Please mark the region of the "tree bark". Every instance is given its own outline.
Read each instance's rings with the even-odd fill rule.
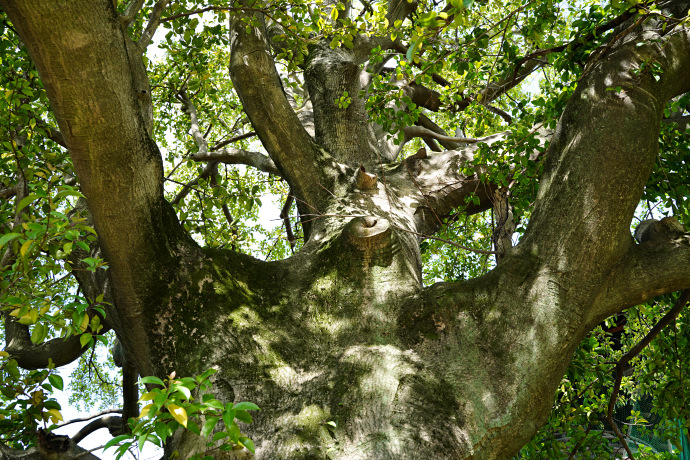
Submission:
[[[199,248],[182,231],[173,212],[163,198],[161,157],[150,137],[137,95],[143,66],[111,1],[52,2],[0,0],[37,64],[74,163],[109,266],[116,332],[142,375],[196,375],[213,366],[216,396],[222,401],[251,401],[262,407],[253,424],[241,427],[257,444],[256,458],[422,459],[435,458],[509,459],[533,436],[550,411],[553,394],[575,347],[589,330],[604,317],[665,292],[690,288],[690,240],[682,233],[635,245],[628,228],[655,159],[659,126],[665,101],[690,89],[690,36],[686,27],[665,35],[646,27],[607,50],[589,69],[566,107],[549,147],[535,210],[523,239],[485,276],[468,281],[422,286],[420,236],[436,232],[445,217],[473,193],[481,199],[468,213],[489,209],[494,188],[460,172],[476,147],[414,156],[400,163],[380,160],[381,146],[358,101],[346,109],[332,106],[341,89],[358,95],[361,74],[355,53],[315,46],[305,75],[314,107],[316,143],[304,129],[285,96],[269,50],[264,26],[245,28],[249,13],[232,13],[230,75],[263,146],[300,201],[308,239],[302,250],[284,261],[264,262],[230,251]],[[182,457],[206,451],[205,441],[181,430],[166,447],[166,456],[178,451]],[[651,59],[665,69],[660,78],[636,70]],[[361,182],[357,171],[375,173],[376,181]],[[232,451],[219,458],[248,458],[247,451]],[[622,94],[606,90],[620,85]],[[334,120],[347,129],[338,133]]]

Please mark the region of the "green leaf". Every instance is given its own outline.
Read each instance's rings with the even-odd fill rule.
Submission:
[[[3,246],[8,242],[14,239],[21,237],[21,234],[17,233],[10,233],[3,235],[0,239],[0,249]]]
[[[212,439],[215,442],[221,439],[228,437],[229,435],[227,432],[223,431],[215,433]]]
[[[42,343],[46,337],[48,331],[45,325],[41,323],[37,323],[34,327],[30,338],[32,343],[37,344]]]
[[[139,383],[144,384],[157,384],[163,386],[165,386],[163,381],[159,378],[154,376],[146,376],[148,377],[144,377],[139,380]]]
[[[250,402],[241,402],[233,405],[233,409],[238,410],[261,410],[258,406]]]
[[[228,433],[230,440],[236,444],[240,443],[239,442],[240,431],[239,427],[236,422],[233,422],[229,428]]]
[[[52,374],[50,375],[49,375],[48,379],[51,385],[59,390],[63,390],[64,385],[62,377],[56,374]]]
[[[166,423],[162,421],[160,421],[156,423],[155,427],[155,431],[158,437],[164,442],[168,436],[168,427]],[[188,424],[189,426],[189,421]]]
[[[80,343],[82,347],[86,347],[91,341],[92,337],[92,334],[90,333],[83,333],[80,337]]]
[[[252,418],[250,414],[247,411],[243,410],[237,410],[236,413],[235,418],[243,422],[248,424],[252,423]]]
[[[28,205],[39,197],[35,194],[30,194],[21,200],[18,205],[16,211],[18,213]]]
[[[220,417],[207,417],[206,421],[203,426],[201,430],[201,436],[205,438],[206,437],[210,434],[217,424],[220,419]]]
[[[241,444],[246,448],[253,453],[255,452],[255,448],[254,444],[252,440],[246,437],[241,437],[239,438],[240,444]]]
[[[408,49],[406,56],[407,61],[412,62],[413,62],[416,51],[420,41],[421,41],[421,37],[416,39],[413,43]]]
[[[200,435],[200,431],[195,421],[191,420],[190,419],[187,423],[187,429],[191,432],[197,435]]]
[[[148,432],[145,432],[138,437],[138,447],[139,451],[142,451],[148,437]]]
[[[127,434],[123,434],[125,435],[120,435],[115,437],[106,443],[103,448],[104,450],[116,445],[125,440],[130,439],[131,439],[131,435]]]
[[[226,427],[229,428],[232,424],[235,418],[236,412],[235,410],[230,408],[226,408],[222,415],[223,420]]]
[[[183,398],[189,400],[191,397],[191,393],[189,389],[184,386],[180,385],[176,385],[174,389],[181,394]]]

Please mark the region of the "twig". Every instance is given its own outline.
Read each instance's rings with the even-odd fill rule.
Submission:
[[[73,423],[77,423],[91,420],[95,418],[110,414],[117,413],[121,414],[123,410],[119,409],[109,409],[111,410],[106,410],[80,418],[73,419],[63,423],[58,426],[57,429],[64,427]]]
[[[286,236],[291,248],[291,250],[294,254],[294,250],[296,239],[293,233],[289,217],[289,212],[294,200],[293,192],[290,190],[287,197],[284,205],[280,213],[280,216],[284,223],[286,230]]]
[[[442,238],[424,234],[400,227],[390,222],[391,227],[393,227],[399,230],[419,236],[420,236],[426,239],[430,239],[442,242],[464,250],[482,254],[500,254],[495,251],[481,250],[468,247],[459,244]]]

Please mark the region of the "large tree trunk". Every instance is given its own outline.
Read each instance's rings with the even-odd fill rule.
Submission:
[[[581,81],[560,122],[550,146],[536,209],[524,239],[487,275],[470,281],[422,286],[419,235],[436,231],[442,218],[474,192],[481,200],[469,213],[491,208],[492,187],[458,173],[474,147],[415,157],[397,164],[376,138],[376,128],[364,123],[361,100],[346,111],[332,105],[339,92],[358,93],[361,75],[357,53],[318,47],[306,73],[315,108],[316,140],[303,129],[284,96],[262,29],[248,30],[235,14],[230,69],[234,84],[264,146],[301,201],[302,215],[320,213],[305,220],[308,240],[303,249],[288,260],[267,263],[233,252],[198,248],[181,230],[163,197],[160,155],[150,138],[136,93],[141,63],[110,2],[1,1],[23,37],[41,73],[74,162],[110,266],[113,326],[143,375],[193,375],[215,366],[214,389],[222,401],[253,401],[263,409],[244,430],[257,443],[256,458],[417,459],[508,458],[533,436],[548,414],[555,389],[579,340],[602,318],[664,292],[690,287],[690,246],[664,239],[636,246],[627,229],[656,155],[658,129],[664,102],[690,88],[690,40],[687,29],[650,41],[653,31],[640,31],[633,36],[648,43],[638,48],[630,38],[616,45]],[[188,432],[179,432],[165,450],[183,457],[205,450],[205,441]],[[660,81],[632,71],[652,57],[665,69]],[[229,458],[248,458],[245,451],[224,453]],[[630,89],[622,94],[605,89],[618,86]],[[375,184],[364,170],[377,172]]]

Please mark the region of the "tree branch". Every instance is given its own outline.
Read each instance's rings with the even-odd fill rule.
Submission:
[[[21,368],[32,370],[48,367],[51,360],[57,368],[73,362],[90,348],[81,346],[80,339],[81,334],[75,335],[65,338],[57,338],[38,344],[31,342],[28,326],[19,323],[5,311],[5,336],[6,344],[5,349]],[[98,332],[100,334],[107,332],[110,328],[104,325],[102,330]],[[89,329],[88,332],[96,334],[96,332]]]
[[[105,415],[114,414],[121,414],[123,410],[119,409],[109,409],[107,410],[101,411],[97,413],[91,414],[87,416],[73,419],[67,421],[62,423],[57,427],[58,429],[71,424],[75,423],[79,423],[91,420],[95,418],[101,417]]]
[[[290,105],[283,88],[266,40],[267,35],[262,15],[256,14],[254,18],[259,20],[262,28],[248,28],[243,20],[253,18],[250,12],[236,12],[231,19],[231,46],[230,74],[236,91],[264,147],[273,161],[296,195],[300,200],[318,208],[327,195],[317,184],[328,183],[327,172],[317,160],[324,159],[325,152],[319,151]]]
[[[130,1],[125,10],[121,16],[122,23],[127,27],[130,26],[136,17],[137,13],[141,10],[146,0],[130,0]]]
[[[690,289],[690,274],[687,269],[690,264],[690,233],[670,234],[658,233],[649,240],[639,244],[630,243],[628,252],[610,273],[602,285],[589,321],[593,324],[620,311],[645,302],[659,295],[679,290]]]
[[[77,444],[89,435],[101,428],[107,428],[112,436],[117,436],[124,434],[123,429],[124,422],[123,417],[119,416],[107,415],[91,422],[82,428],[72,437],[72,441]]]
[[[450,142],[468,144],[473,144],[479,142],[480,139],[473,138],[455,137],[443,135],[421,126],[408,126],[403,129],[405,136],[404,142],[407,142],[412,139],[418,137],[429,138],[444,142]]]
[[[199,180],[204,179],[208,179],[217,173],[218,162],[212,161],[214,162],[209,162],[199,176],[191,181],[185,184],[182,189],[175,197],[171,202],[171,204],[176,205],[177,204],[188,195],[192,188],[199,183]]]
[[[161,17],[167,6],[170,0],[157,0],[149,17],[148,23],[138,42],[136,43],[140,53],[144,53],[151,41],[155,32],[161,21]]]
[[[199,125],[196,107],[187,96],[186,89],[183,88],[175,94],[176,98],[182,103],[182,111],[190,116],[191,126],[190,130],[198,149],[199,156],[204,157],[208,152],[208,146],[205,137],[201,132]]]
[[[39,429],[37,435],[37,446],[22,450],[14,450],[0,443],[0,460],[44,460],[48,458],[52,460],[73,460],[77,458],[87,460],[101,460],[88,451],[81,448],[73,441],[69,437],[58,435]]]
[[[218,142],[211,147],[211,150],[217,150],[229,144],[252,137],[257,136],[256,132],[252,131],[247,133],[232,137],[232,138]]]
[[[294,250],[296,239],[293,234],[290,220],[289,213],[291,207],[294,201],[294,197],[291,191],[289,191],[286,200],[282,209],[281,208],[280,217],[283,221],[285,226],[286,232],[287,241],[289,242],[291,249],[294,254]]]
[[[155,374],[160,362],[151,361],[150,343],[156,339],[146,332],[142,317],[151,305],[151,290],[173,276],[178,247],[190,243],[171,208],[164,198],[163,167],[160,153],[148,130],[147,119],[142,113],[141,90],[147,87],[146,70],[138,49],[128,38],[118,16],[113,14],[112,5],[104,1],[75,0],[67,3],[47,3],[37,0],[14,2],[0,0],[3,9],[10,17],[31,55],[41,57],[36,64],[73,162],[82,191],[87,199],[104,256],[108,262],[114,305],[121,323],[117,328],[132,343],[137,343],[136,358],[138,368],[148,375]],[[82,37],[78,50],[74,48],[74,36]],[[79,69],[81,78],[74,78],[74,69]],[[108,49],[107,60],[102,53]]]
[[[221,149],[207,152],[202,155],[201,152],[194,153],[189,156],[194,160],[201,162],[211,162],[229,164],[241,164],[253,167],[263,172],[282,177],[280,172],[273,161],[267,156],[259,152],[247,151],[242,149],[228,148]]]

